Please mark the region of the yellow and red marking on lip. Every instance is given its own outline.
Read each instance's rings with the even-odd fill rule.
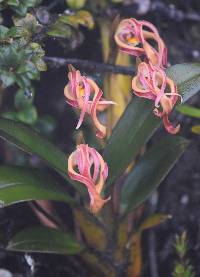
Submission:
[[[149,22],[143,20],[139,21],[133,18],[125,19],[121,21],[117,29],[114,37],[117,44],[120,50],[134,56],[138,56],[145,55],[149,62],[154,65],[164,68],[167,66],[167,50],[163,41],[160,37],[158,32],[155,26]],[[154,41],[155,47],[150,44],[150,41]]]
[[[111,101],[108,101],[102,98],[103,94],[102,90],[98,87],[96,83],[91,79],[81,75],[79,70],[75,70],[75,68],[70,65],[69,68],[69,73],[68,75],[69,79],[69,83],[65,86],[64,93],[67,103],[74,107],[79,109],[81,111],[79,120],[76,129],[80,127],[83,121],[84,117],[86,113],[90,115],[93,122],[97,130],[96,136],[103,139],[106,135],[106,127],[98,121],[97,113],[106,109],[110,105],[115,103]],[[89,99],[93,96],[92,100]]]

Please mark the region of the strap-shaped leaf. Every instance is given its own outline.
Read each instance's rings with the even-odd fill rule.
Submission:
[[[77,183],[69,179],[67,172],[67,156],[58,148],[47,139],[42,136],[37,132],[26,125],[9,119],[0,118],[0,137],[14,144],[19,148],[24,151],[30,154],[34,154],[40,158],[50,166],[53,168],[60,174],[71,184],[82,193],[84,193],[84,187]]]
[[[0,166],[0,196],[1,204],[4,206],[10,205],[19,202],[33,200],[52,200],[63,201],[67,203],[73,204],[73,200],[70,196],[65,188],[58,183],[56,179],[52,176],[40,170],[34,169],[30,169],[22,167],[16,166]]]
[[[167,74],[170,78],[174,80],[177,85],[178,89],[178,90],[181,94],[183,98],[183,102],[185,102],[191,97],[195,94],[200,91],[200,63],[185,63],[183,64],[178,64],[173,66],[168,69],[167,70]]]
[[[183,105],[179,105],[176,109],[178,111],[187,116],[198,118],[200,118],[200,108],[197,108],[190,105],[184,104]]]
[[[71,235],[60,230],[53,229],[45,227],[36,227],[34,228],[29,228],[22,231],[15,235],[10,241],[7,247],[7,250],[17,251],[30,252],[51,253],[71,255],[80,253],[82,250],[82,248]]]
[[[108,142],[103,155],[105,159],[108,164],[109,171],[109,175],[107,185],[112,183],[127,167],[132,160],[133,160],[140,150],[142,146],[146,143],[160,124],[160,120],[153,115],[152,111],[153,107],[151,102],[146,100],[135,97],[129,104],[126,109],[119,121],[117,125],[114,129],[111,137]]]
[[[115,179],[120,176],[139,152],[141,148],[150,138],[162,121],[155,116],[154,116],[152,111],[153,109],[153,104],[148,100],[140,99],[135,97],[130,103],[114,129],[105,149],[103,154],[109,168],[109,177],[106,185],[112,184]],[[167,74],[177,83],[179,92],[183,97],[183,103],[200,90],[200,64],[180,64],[171,67],[167,70]]]
[[[34,154],[36,155],[46,162],[52,167],[58,171],[59,173],[66,174],[67,159],[65,154],[45,138],[41,136],[38,132],[23,124],[9,119],[0,118],[0,137],[7,140],[23,150],[30,154]]]
[[[122,212],[127,213],[133,210],[140,204],[155,190],[165,177],[188,145],[188,141],[182,137],[174,136],[166,136],[166,137],[150,148],[144,155],[134,168],[132,172],[128,176],[123,185],[121,193],[121,208]]]

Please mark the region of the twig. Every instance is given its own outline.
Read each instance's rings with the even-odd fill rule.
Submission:
[[[58,68],[64,66],[68,66],[66,65],[71,64],[85,70],[90,70],[103,73],[105,72],[116,73],[114,74],[118,73],[126,75],[134,75],[135,71],[135,69],[134,68],[116,65],[101,63],[96,62],[92,61],[79,59],[73,58],[69,58],[51,57],[44,57],[45,62],[49,63],[50,66]]]

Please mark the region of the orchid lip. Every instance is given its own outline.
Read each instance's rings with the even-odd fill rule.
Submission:
[[[68,161],[68,171],[69,177],[73,180],[83,183],[87,188],[90,199],[90,209],[92,213],[97,213],[101,210],[105,203],[109,201],[110,197],[103,199],[100,195],[103,189],[106,180],[108,175],[108,168],[102,157],[95,149],[90,147],[86,144],[80,144],[74,152],[69,156]],[[93,172],[91,171],[93,165],[94,167]]]
[[[108,101],[102,98],[103,92],[99,88],[95,82],[91,79],[81,75],[79,71],[75,69],[72,65],[69,65],[69,83],[65,87],[64,94],[67,99],[67,103],[75,108],[80,109],[80,116],[77,124],[76,129],[79,129],[83,122],[85,115],[88,114],[91,118],[97,130],[96,135],[97,137],[104,138],[106,135],[106,127],[101,124],[97,116],[97,113],[102,111],[106,109],[110,105],[116,105],[116,103],[112,101]],[[80,84],[82,84],[81,90],[80,88]],[[91,100],[91,96],[94,98]]]
[[[118,45],[120,50],[134,56],[140,56],[144,53],[149,62],[162,68],[166,68],[167,64],[167,50],[165,45],[163,41],[160,37],[157,29],[154,25],[149,22],[143,20],[139,21],[133,18],[129,18],[131,19],[126,19],[121,21],[118,27],[114,37],[117,45]],[[149,40],[153,40],[157,46],[156,48],[150,44]]]
[[[173,80],[169,79],[166,75],[165,71],[161,68],[148,64],[142,61],[138,66],[138,71],[137,75],[133,78],[132,85],[133,92],[138,96],[141,97],[153,100],[154,102],[155,108],[153,111],[156,116],[163,118],[163,122],[165,127],[168,132],[172,134],[176,134],[180,130],[180,126],[178,127],[173,127],[169,121],[167,116],[172,110],[178,100],[178,97],[180,97],[182,103],[183,97],[177,92],[177,88]],[[167,85],[172,92],[165,92]],[[162,111],[157,110],[162,106]]]

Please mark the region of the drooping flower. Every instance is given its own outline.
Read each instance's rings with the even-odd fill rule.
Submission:
[[[162,117],[164,125],[167,131],[172,134],[176,134],[180,129],[180,125],[173,127],[169,121],[168,116],[171,112],[175,105],[181,95],[177,93],[177,88],[173,80],[167,77],[164,70],[156,66],[143,62],[138,65],[138,70],[137,75],[133,78],[132,83],[132,87],[133,91],[137,96],[149,99],[155,101],[155,105],[154,114],[159,117]],[[161,105],[162,110],[158,109]]]
[[[68,75],[69,79],[69,83],[65,86],[64,90],[64,94],[66,98],[67,103],[74,107],[79,109],[81,111],[79,120],[76,129],[80,127],[83,121],[84,117],[86,113],[90,115],[97,130],[96,136],[100,138],[104,138],[106,134],[106,127],[102,124],[100,122],[97,117],[97,112],[103,111],[110,105],[115,103],[111,101],[108,101],[102,98],[103,92],[92,79],[86,77],[81,75],[79,70],[76,70],[73,66],[69,65],[69,73]]]
[[[126,19],[121,21],[116,31],[115,36],[115,40],[121,51],[125,52],[131,55],[138,57],[144,55],[149,62],[154,65],[165,68],[167,65],[167,49],[163,41],[160,37],[158,31],[154,25],[149,22],[145,21],[139,21],[133,18],[129,18],[131,19]]]
[[[100,195],[108,175],[108,168],[102,157],[95,149],[90,147],[86,144],[80,144],[74,152],[69,156],[68,163],[68,173],[71,179],[83,183],[87,188],[89,194],[90,200],[90,209],[92,213],[98,213],[106,202],[110,200],[110,197],[106,199],[102,199],[101,195]]]

